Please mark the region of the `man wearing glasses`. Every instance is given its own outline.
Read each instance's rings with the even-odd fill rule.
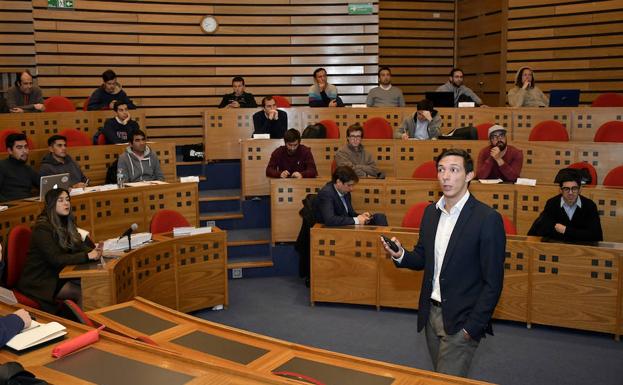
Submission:
[[[490,145],[482,149],[479,154],[478,158],[477,179],[500,179],[505,182],[515,182],[520,175],[523,162],[523,154],[521,150],[507,144],[506,135],[507,131],[505,127],[498,125],[494,125],[488,129],[488,136]]]
[[[559,184],[561,194],[549,199],[546,204],[544,210],[535,221],[527,234],[545,237],[554,240],[569,242],[596,242],[604,240],[596,204],[589,198],[580,195],[582,177],[581,170],[566,168],[559,171],[554,182]]]
[[[363,127],[357,123],[348,127],[347,132],[347,144],[338,150],[335,155],[336,167],[347,166],[353,169],[359,178],[363,178],[368,177],[381,179],[385,177],[384,173],[378,168],[371,154],[366,151],[361,143],[363,138]]]

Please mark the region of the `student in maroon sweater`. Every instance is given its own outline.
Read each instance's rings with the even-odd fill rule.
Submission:
[[[505,182],[515,182],[520,175],[523,163],[523,155],[522,151],[513,146],[507,145],[507,140],[506,135],[507,131],[505,127],[498,125],[494,125],[488,129],[488,136],[490,145],[482,149],[479,154],[478,158],[477,179],[500,179]]]
[[[301,136],[298,130],[294,129],[290,129],[285,132],[284,139],[285,145],[278,148],[271,154],[271,157],[266,169],[266,176],[274,178],[313,178],[317,176],[317,171],[312,153],[310,148],[301,144]]]

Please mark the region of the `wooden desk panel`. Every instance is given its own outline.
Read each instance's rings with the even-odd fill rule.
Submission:
[[[504,271],[505,275],[503,291],[494,315],[496,319],[501,319],[611,333],[618,337],[621,330],[621,281],[620,266],[623,255],[623,244],[613,244],[601,243],[601,247],[539,242],[535,237],[508,236]],[[317,224],[311,231],[311,300],[344,303],[362,303],[374,306],[389,306],[409,308],[417,308],[418,303],[414,296],[419,289],[422,273],[416,271],[392,272],[393,264],[387,257],[379,241],[380,234],[404,239],[407,247],[412,247],[418,235],[411,229],[389,228],[366,226],[324,227]],[[371,280],[374,266],[373,260],[377,260],[378,280]],[[362,269],[366,274],[357,274]],[[350,275],[351,270],[357,273]]]
[[[558,120],[566,126],[572,141],[592,141],[597,128],[606,121],[615,120],[623,120],[622,110],[614,108],[535,108],[488,107],[490,108],[438,108],[439,113],[442,118],[442,132],[447,133],[456,128],[490,122],[504,125],[509,131],[509,136],[512,141],[524,141],[528,139],[531,129],[540,122],[546,120]],[[239,145],[240,141],[251,137],[253,130],[252,115],[259,109],[207,109],[204,113],[204,141],[207,159],[240,159]],[[394,129],[400,126],[404,117],[414,115],[414,107],[394,108],[322,108],[294,107],[283,110],[288,114],[289,127],[298,129],[302,132],[306,126],[327,119],[335,121],[340,129],[340,137],[344,140],[347,127],[355,123],[362,123],[370,117],[378,116],[387,119]]]
[[[108,261],[105,266],[98,265],[86,270],[80,265],[66,266],[60,274],[61,278],[80,278],[82,282],[83,307],[87,310],[92,310],[129,300],[138,295],[168,307],[186,312],[198,310],[217,305],[228,305],[227,286],[227,256],[226,233],[213,226],[213,232],[194,236],[174,237],[158,235],[153,238],[157,241],[124,254],[118,259]]]
[[[3,114],[0,118],[0,130],[7,129],[14,129],[23,132],[30,138],[37,149],[48,149],[47,141],[50,136],[57,134],[61,131],[69,128],[78,130],[85,133],[91,139],[99,129],[103,127],[106,119],[111,118],[115,116],[114,112],[110,110],[104,111],[86,111],[42,113]],[[143,131],[147,132],[145,128],[146,126],[145,112],[141,110],[132,110],[132,118],[138,122]]]
[[[173,183],[169,184],[127,188],[72,196],[72,209],[77,221],[78,226],[90,232],[92,239],[106,239],[117,236],[132,223],[137,223],[139,231],[149,231],[149,225],[154,212],[160,209],[170,209],[180,212],[193,226],[198,224],[197,183]],[[9,201],[10,208],[0,213],[0,241],[4,242],[8,233],[13,226],[20,224],[32,225],[44,206],[39,201]]]
[[[571,138],[575,141],[584,141],[588,142],[593,141],[595,135],[599,127],[609,121],[623,121],[623,109],[614,107],[598,108],[581,107],[576,109],[572,113],[573,119],[573,123],[571,127]]]
[[[326,375],[321,367],[326,365],[338,370],[349,371],[358,376],[370,375],[387,377],[392,384],[411,385],[432,384],[438,385],[447,384],[484,384],[478,381],[435,373],[332,352],[276,339],[207,321],[177,312],[138,297],[129,302],[90,312],[90,317],[106,324],[111,330],[133,337],[146,334],[130,323],[106,314],[123,309],[131,309],[169,322],[176,326],[148,335],[162,347],[195,362],[226,366],[260,376],[268,376],[274,371],[293,360],[304,361],[319,367],[320,375]],[[253,349],[254,353],[260,353],[260,357],[248,362],[236,362],[221,354],[218,346],[206,346],[198,349],[182,344],[180,340],[194,335],[201,335],[221,344],[236,344],[238,349],[245,348]],[[314,377],[313,373],[305,372],[303,374]],[[338,384],[329,380],[328,384]]]
[[[436,202],[442,194],[437,181],[427,181],[408,179],[397,179],[389,178],[384,180],[370,179],[363,179],[356,185],[352,195],[353,206],[357,212],[382,212],[386,214],[390,226],[399,226],[409,208],[414,204],[421,202]],[[538,185],[534,187],[509,184],[486,185],[475,182],[470,185],[470,191],[479,199],[497,210],[515,224],[518,234],[526,234],[534,221],[543,210],[548,199],[560,193],[557,185]],[[298,212],[302,207],[302,201],[307,194],[314,193],[328,181],[318,178],[297,180],[287,179],[272,179],[271,184],[271,222],[272,242],[290,242],[296,240],[302,222]],[[584,187],[582,194],[594,200],[598,206],[605,240],[615,242],[623,242],[623,234],[619,229],[623,215],[623,205],[619,204],[623,193],[623,189],[597,187],[593,188]]]
[[[564,125],[569,133],[572,126],[572,114],[576,108],[518,108],[513,110],[513,124],[512,137],[513,141],[527,141],[531,132],[532,128],[542,121],[551,120],[556,120]]]
[[[241,163],[242,171],[242,192],[243,196],[256,196],[267,195],[270,184],[270,179],[266,175],[266,168],[270,160],[271,155],[274,150],[283,144],[283,139],[247,139],[242,141],[241,145],[242,151],[242,159]]]

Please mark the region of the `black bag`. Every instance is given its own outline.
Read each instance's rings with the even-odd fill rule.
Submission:
[[[326,127],[319,123],[317,123],[312,125],[308,125],[304,130],[302,134],[302,138],[326,138]]]
[[[0,365],[0,385],[47,385],[48,383],[41,379],[36,378],[33,374],[25,370],[21,364],[17,362],[8,362]]]
[[[116,184],[117,182],[117,177],[118,159],[111,164],[107,170],[105,182],[107,184]]]
[[[471,126],[461,127],[454,130],[450,133],[446,135],[440,135],[437,139],[446,140],[478,140],[478,133],[477,128]]]
[[[183,145],[181,147],[183,159],[184,162],[203,161],[204,159],[204,147],[203,143],[196,143],[198,144]]]

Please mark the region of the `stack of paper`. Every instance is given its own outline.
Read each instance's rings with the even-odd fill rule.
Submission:
[[[503,183],[503,180],[499,179],[479,179],[478,181],[482,184],[494,184]]]
[[[52,322],[45,324],[39,323],[33,320],[29,328],[26,329],[8,341],[6,345],[15,350],[23,350],[62,336],[67,334],[66,328],[62,325],[56,322]]]
[[[0,212],[3,211],[4,211],[8,209],[8,206],[4,205],[0,205]]]
[[[178,236],[193,235],[202,234],[211,232],[211,227],[198,227],[200,228],[192,227],[174,227],[173,229],[173,233],[174,237]]]
[[[122,239],[114,238],[104,241],[104,250],[124,250],[129,248],[128,239],[127,237],[120,238]],[[131,236],[132,248],[136,247],[150,241],[152,238],[152,234],[148,232],[143,232],[141,233],[136,233]]]

